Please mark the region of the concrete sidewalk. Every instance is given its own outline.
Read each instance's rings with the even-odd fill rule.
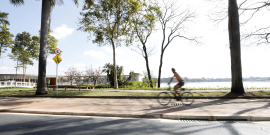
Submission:
[[[195,99],[195,102],[190,106],[186,106],[176,103],[181,103],[172,100],[173,104],[166,106],[160,106],[156,99],[109,99],[87,98],[29,98],[7,97],[0,97],[0,112],[27,113],[45,114],[66,115],[78,115],[97,116],[120,117],[132,117],[151,118],[180,119],[188,119],[211,120],[237,120],[260,121],[270,121],[270,99]]]
[[[91,89],[91,91],[111,91],[126,92],[157,92],[168,91],[166,90],[116,90],[112,89],[114,90],[106,89]],[[232,90],[179,90],[177,91],[188,92],[196,92],[194,93],[199,92],[199,93],[202,92],[229,92]],[[245,90],[245,92],[265,91],[270,91],[269,89],[249,89]]]
[[[90,91],[88,90],[95,91],[104,91],[117,92],[115,91],[120,92],[156,92],[169,91],[167,90],[127,90],[111,89],[81,89],[80,91]],[[177,91],[188,92],[193,92],[195,93],[200,92],[198,93],[203,92],[229,92],[232,90],[179,90]],[[245,90],[245,92],[266,91],[270,91],[270,89],[249,89]],[[78,91],[80,90],[78,89],[67,89],[67,91]],[[58,89],[58,91],[66,91],[63,89]]]

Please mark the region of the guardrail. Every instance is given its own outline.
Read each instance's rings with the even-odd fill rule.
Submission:
[[[27,82],[22,82],[8,81],[0,81],[0,87],[20,87],[31,88],[36,87],[36,83],[30,82],[31,83]]]

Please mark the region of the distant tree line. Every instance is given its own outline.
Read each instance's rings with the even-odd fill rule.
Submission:
[[[206,77],[199,78],[190,78],[184,77],[183,80],[184,78],[185,82],[231,82],[231,78],[204,78]],[[243,78],[243,81],[270,81],[270,77],[252,77],[252,76],[248,78]],[[169,78],[161,78],[161,82],[164,83],[168,83],[170,81],[171,77],[167,77]],[[177,82],[176,78],[175,80],[174,78],[172,82]]]

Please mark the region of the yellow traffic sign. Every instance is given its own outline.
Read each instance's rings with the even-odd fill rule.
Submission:
[[[57,65],[62,61],[62,60],[59,55],[56,55],[53,59]]]

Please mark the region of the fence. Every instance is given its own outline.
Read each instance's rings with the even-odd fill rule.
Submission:
[[[19,87],[31,88],[36,87],[36,83],[32,82],[22,82],[8,81],[0,81],[0,87],[16,87],[14,86]]]

